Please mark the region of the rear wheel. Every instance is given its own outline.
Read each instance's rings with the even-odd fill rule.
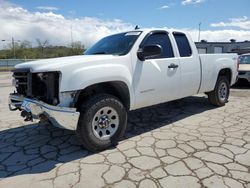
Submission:
[[[216,106],[224,106],[228,101],[230,90],[230,85],[228,80],[227,77],[223,76],[220,76],[218,79],[214,90],[208,93],[207,92],[208,98],[210,103]]]
[[[123,135],[125,131],[127,122],[127,112],[123,105],[118,98],[111,95],[105,94],[99,94],[94,96],[87,101],[82,104],[80,111],[80,116],[76,133],[78,138],[85,148],[91,151],[100,151],[105,149],[113,145],[116,145]]]

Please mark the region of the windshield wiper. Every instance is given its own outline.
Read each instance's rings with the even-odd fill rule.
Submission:
[[[99,52],[91,53],[94,55],[102,54],[106,54],[106,52],[102,51],[104,52]]]

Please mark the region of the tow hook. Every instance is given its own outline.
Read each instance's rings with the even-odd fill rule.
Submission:
[[[24,121],[32,121],[33,122],[32,114],[31,113],[24,110],[21,112],[21,116],[25,118]]]
[[[41,123],[48,121],[48,119],[44,114],[40,114],[39,116],[40,122]]]

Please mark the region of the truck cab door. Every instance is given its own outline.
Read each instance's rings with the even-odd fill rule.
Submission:
[[[162,53],[158,56],[146,58],[144,61],[137,60],[134,72],[133,79],[133,86],[135,90],[135,107],[139,108],[152,105],[161,103],[167,101],[173,100],[179,98],[180,91],[179,93],[181,79],[179,59],[175,57],[173,52],[172,45],[167,32],[163,31],[153,31],[146,36],[142,42],[140,48],[151,45],[160,45],[162,49]]]
[[[193,42],[188,42],[193,40],[190,38],[183,33],[177,32],[173,32],[173,34],[179,53],[179,57],[181,69],[181,75],[180,92],[180,96],[181,98],[193,95],[197,93],[199,89],[201,76],[200,61],[198,53],[196,48]]]

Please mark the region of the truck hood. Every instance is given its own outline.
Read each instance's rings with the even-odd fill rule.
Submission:
[[[78,56],[73,56],[57,58],[46,59],[28,62],[19,64],[14,67],[17,69],[30,69],[32,73],[33,72],[39,72],[58,71],[62,71],[71,67],[72,69],[72,66],[76,68],[95,65],[102,64],[105,62],[109,62],[110,63],[115,62],[114,59],[120,60],[123,56],[106,55],[80,55]]]

